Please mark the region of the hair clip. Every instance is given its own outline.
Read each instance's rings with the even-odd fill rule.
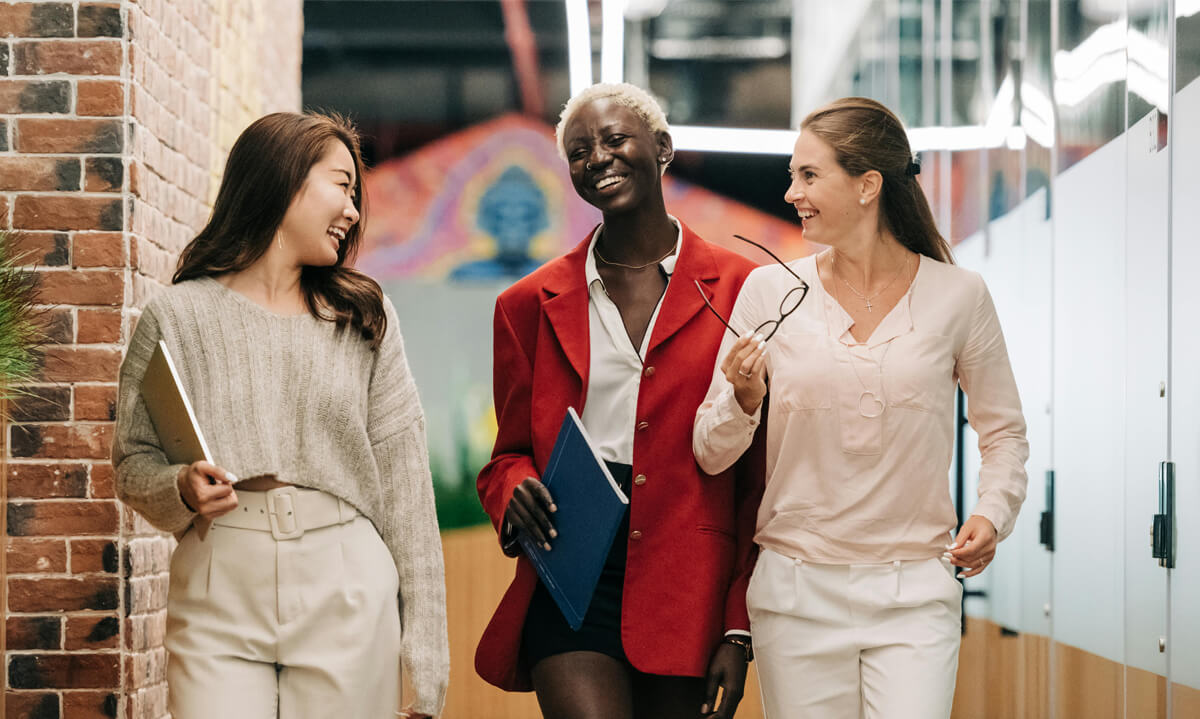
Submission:
[[[915,176],[920,174],[920,163],[916,161],[910,161],[907,166],[905,171],[906,175],[911,176]]]

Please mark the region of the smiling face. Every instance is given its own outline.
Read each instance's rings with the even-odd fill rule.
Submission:
[[[336,264],[346,236],[352,226],[359,221],[360,213],[355,204],[355,195],[358,182],[351,153],[343,143],[335,140],[330,142],[320,160],[312,166],[303,185],[292,200],[280,226],[283,247],[293,254],[296,264],[310,266],[328,266]]]
[[[868,214],[858,200],[865,198],[862,180],[849,175],[838,163],[833,148],[811,131],[802,131],[795,144],[789,168],[791,181],[784,200],[793,205],[802,221],[805,239],[825,245],[836,245],[838,238],[848,236],[859,222],[868,221]]]
[[[579,108],[571,118],[563,131],[563,141],[573,185],[580,197],[606,214],[621,214],[642,207],[649,201],[661,201],[661,161],[669,162],[672,155],[670,136],[665,132],[653,133],[633,110],[608,98],[599,98]]]

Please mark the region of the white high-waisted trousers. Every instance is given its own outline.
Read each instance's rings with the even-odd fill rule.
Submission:
[[[372,523],[349,508],[344,522],[306,531],[296,538],[279,539],[270,531],[214,525],[203,542],[192,529],[184,535],[171,560],[166,636],[169,707],[174,719],[331,719],[394,719],[398,704],[400,629],[398,610],[398,576],[393,559]],[[252,514],[246,507],[266,493],[239,493],[241,520]],[[337,518],[337,499],[318,492],[326,510],[330,499]]]
[[[961,630],[961,586],[955,578],[955,568],[940,558],[879,564],[828,565],[803,562],[764,548],[759,556],[748,589],[747,600],[763,704],[767,719],[948,719],[951,714]]]

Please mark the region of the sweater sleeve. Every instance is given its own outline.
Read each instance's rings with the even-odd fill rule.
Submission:
[[[140,387],[148,363],[161,336],[160,327],[152,306],[145,309],[134,331],[120,370],[115,433],[112,451],[112,461],[116,475],[116,490],[119,498],[144,517],[156,528],[169,532],[178,532],[186,528],[196,515],[185,505],[179,492],[176,478],[185,465],[173,465],[168,462],[146,408]]]
[[[411,709],[434,716],[443,708],[449,675],[449,655],[445,603],[444,565],[426,442],[425,421],[416,386],[408,365],[394,307],[385,299],[388,323],[384,339],[379,349],[369,389],[368,435],[380,478],[385,515],[380,532],[393,556],[400,580],[399,599],[402,631],[401,654],[403,669],[416,694]]]
[[[1027,475],[1024,466],[1029,454],[1025,424],[1018,392],[995,307],[982,277],[977,276],[976,300],[967,339],[957,361],[957,372],[962,387],[968,398],[968,420],[978,434],[981,463],[978,487],[979,500],[972,513],[986,518],[994,525],[999,539],[1004,539],[1012,532],[1017,514],[1026,494]]]

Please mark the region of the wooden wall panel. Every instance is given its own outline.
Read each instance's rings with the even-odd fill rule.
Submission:
[[[1167,719],[1167,683],[1165,677],[1132,667],[1126,667],[1126,717],[1141,719]]]
[[[1172,684],[1171,688],[1173,717],[1177,719],[1200,719],[1200,689],[1194,688],[1179,684]]]
[[[1124,719],[1124,666],[1101,657],[1070,646],[1054,643],[1055,669],[1055,716],[1065,719],[1069,717],[1085,717],[1089,719]]]

